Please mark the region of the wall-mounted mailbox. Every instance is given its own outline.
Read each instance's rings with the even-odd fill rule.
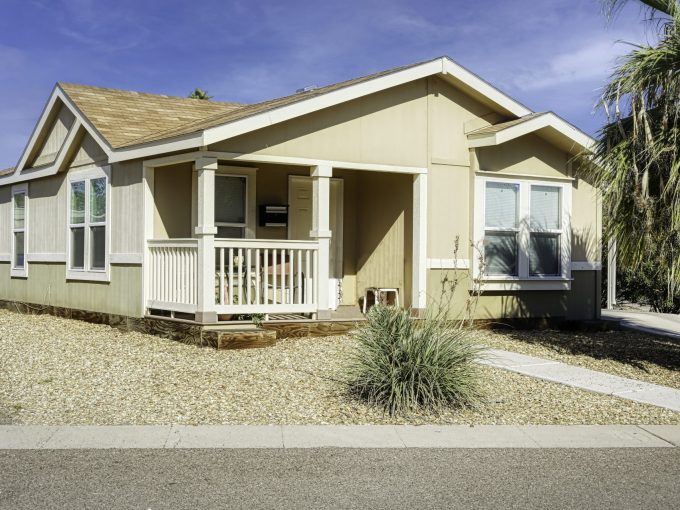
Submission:
[[[288,221],[288,205],[261,205],[259,209],[259,225],[262,227],[287,227]]]

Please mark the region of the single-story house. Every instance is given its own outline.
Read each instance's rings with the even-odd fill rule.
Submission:
[[[370,287],[397,289],[400,303],[417,314],[439,300],[444,276],[462,278],[450,303],[450,316],[460,316],[475,285],[482,289],[475,312],[477,318],[557,318],[581,320],[598,318],[600,307],[600,267],[601,206],[598,191],[582,176],[576,156],[592,143],[591,138],[552,112],[535,113],[446,56],[319,88],[308,87],[286,97],[255,104],[226,103],[62,83],[56,84],[16,166],[0,175],[0,301],[130,318],[167,317],[207,324],[255,314],[329,320],[349,306],[358,309]]]

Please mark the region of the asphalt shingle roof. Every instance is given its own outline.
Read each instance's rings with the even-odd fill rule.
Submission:
[[[60,87],[103,137],[115,149],[137,145],[194,133],[325,94],[340,89],[375,79],[426,63],[437,59],[424,61],[383,71],[369,75],[254,104],[243,104],[201,100],[168,96],[73,84],[59,83]]]

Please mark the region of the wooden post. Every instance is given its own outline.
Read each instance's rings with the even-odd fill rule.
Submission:
[[[309,237],[316,239],[319,245],[318,254],[317,283],[316,281],[318,303],[317,319],[329,319],[331,314],[329,306],[330,251],[330,244],[332,233],[330,229],[330,179],[332,175],[332,167],[328,165],[312,166],[311,173],[313,184],[313,215],[312,230]]]
[[[427,247],[427,202],[428,198],[427,181],[427,173],[413,175],[413,220],[412,291],[411,308],[414,315],[419,316],[423,314],[427,304],[426,281],[427,271],[426,267]]]
[[[194,169],[197,173],[197,200],[196,223],[194,233],[198,240],[198,269],[197,282],[198,292],[195,318],[196,322],[208,323],[217,321],[217,315],[215,309],[215,249],[214,240],[217,230],[214,224],[214,217],[215,205],[214,201],[215,185],[215,173],[217,169],[217,158],[200,158],[195,161]]]

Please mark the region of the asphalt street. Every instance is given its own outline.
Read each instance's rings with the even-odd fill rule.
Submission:
[[[102,508],[177,509],[215,508],[390,508],[617,508],[680,508],[680,448],[629,448],[625,449],[223,449],[197,450],[0,450],[0,509]]]

